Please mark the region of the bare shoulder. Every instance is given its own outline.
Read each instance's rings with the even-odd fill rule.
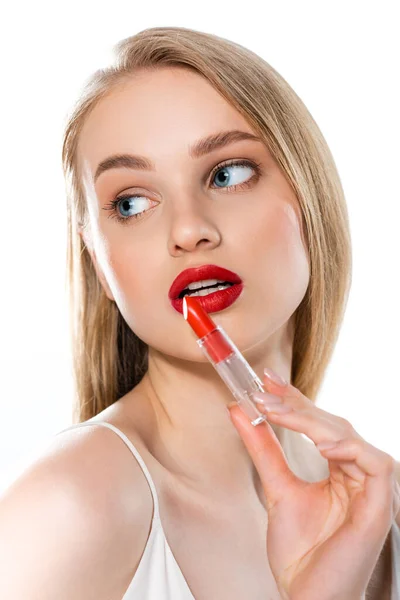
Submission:
[[[150,489],[140,467],[130,451],[116,434],[103,426],[94,425],[76,428],[59,434],[52,439],[49,446],[0,497],[0,597],[9,599],[32,598],[67,600],[121,599],[137,567],[147,539],[153,510]]]

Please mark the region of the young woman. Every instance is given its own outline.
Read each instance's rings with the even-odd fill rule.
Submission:
[[[118,43],[115,64],[91,77],[66,126],[62,158],[68,187],[68,264],[76,398],[74,425],[56,436],[47,451],[10,487],[0,503],[1,599],[39,598],[43,600],[226,600],[321,600],[394,599],[400,597],[399,487],[394,459],[365,441],[346,420],[314,405],[340,329],[351,282],[351,245],[345,199],[333,158],[315,121],[288,83],[264,60],[241,46],[215,36],[183,28],[153,28]],[[216,323],[224,328],[266,385],[260,408],[269,421],[253,426],[200,350],[177,299],[200,288],[199,299]],[[339,442],[331,451],[316,446],[322,442]],[[224,291],[236,285],[236,293]]]

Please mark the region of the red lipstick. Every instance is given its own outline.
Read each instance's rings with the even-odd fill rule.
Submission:
[[[217,326],[205,311],[195,297],[185,296],[183,300],[183,316],[197,336],[197,343],[205,355],[214,367],[233,395],[241,409],[248,417],[254,426],[268,419],[259,411],[252,399],[253,392],[265,392],[262,382],[221,326]]]

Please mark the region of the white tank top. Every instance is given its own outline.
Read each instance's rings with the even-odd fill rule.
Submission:
[[[61,433],[77,427],[97,425],[102,425],[112,430],[123,440],[134,456],[142,469],[150,488],[154,504],[153,516],[150,533],[139,565],[124,595],[121,600],[195,600],[195,599],[167,541],[160,519],[158,498],[154,482],[139,452],[125,434],[112,424],[102,421],[93,421],[75,424],[57,433]],[[314,463],[316,469],[312,469],[312,460],[295,460],[303,454],[295,451],[294,438],[289,438],[288,430],[284,430],[286,436],[283,440],[288,441],[287,445],[283,442],[289,464],[297,474],[310,481],[322,479],[327,473],[319,472],[321,464],[327,464],[327,460],[319,463],[321,454],[314,455],[318,462]],[[394,521],[391,530],[392,554],[392,567],[391,600],[400,600],[400,529]],[[301,471],[303,464],[315,471],[312,475],[305,476]]]
[[[57,433],[59,433],[79,427],[98,425],[104,426],[112,430],[123,440],[134,456],[142,469],[150,488],[152,494],[154,505],[153,517],[149,536],[139,565],[124,595],[121,600],[195,600],[166,539],[160,518],[158,498],[154,482],[140,454],[127,436],[115,426],[106,422],[94,421],[76,424]]]

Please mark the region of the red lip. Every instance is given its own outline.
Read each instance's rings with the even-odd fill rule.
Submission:
[[[234,283],[234,285],[224,290],[219,291],[217,290],[206,296],[196,297],[197,300],[206,312],[217,312],[229,306],[234,303],[241,293],[243,289],[243,284],[241,278],[235,273],[229,270],[213,265],[204,265],[200,267],[188,269],[182,272],[174,281],[170,289],[169,296],[172,305],[178,313],[183,314],[183,298],[178,298],[181,291],[187,287],[189,283],[202,280],[211,279],[217,279]]]
[[[210,279],[218,279],[222,281],[226,281],[238,284],[242,283],[241,278],[235,273],[227,269],[213,265],[204,265],[199,267],[186,269],[178,275],[172,284],[168,295],[170,300],[176,300],[182,291],[184,289],[191,283],[198,281]]]

